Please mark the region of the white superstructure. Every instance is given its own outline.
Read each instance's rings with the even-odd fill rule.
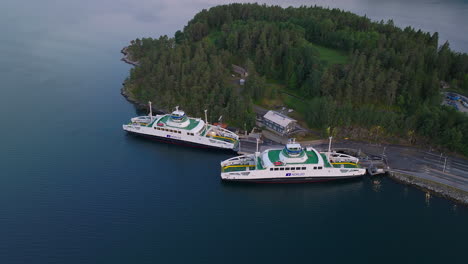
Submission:
[[[162,141],[169,141],[176,144],[194,146],[208,148],[215,148],[233,150],[237,148],[239,138],[235,133],[217,126],[212,125],[199,118],[192,118],[185,115],[185,112],[180,110],[176,106],[176,110],[169,114],[152,116],[151,109],[148,116],[141,116],[133,118],[129,124],[123,125],[123,129],[128,132]]]
[[[330,160],[328,152],[321,153],[310,147],[304,148],[298,143],[292,142],[286,145],[284,149],[271,149],[267,150],[262,153],[257,152],[254,154],[238,156],[221,162],[221,179],[229,181],[258,182],[314,182],[350,178],[359,177],[365,174],[366,170],[362,168],[358,165],[358,159],[348,155],[339,158],[335,157],[333,161]]]

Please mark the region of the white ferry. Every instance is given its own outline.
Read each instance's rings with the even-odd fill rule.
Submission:
[[[123,125],[123,129],[128,132],[160,141],[164,141],[180,145],[185,145],[204,148],[211,148],[231,150],[237,149],[239,137],[235,133],[217,126],[212,125],[202,119],[189,117],[185,115],[184,111],[179,110],[178,107],[170,114],[152,116],[151,105],[150,101],[150,112],[148,116],[141,116],[133,118],[129,124]],[[206,118],[206,109],[205,111],[205,120]]]
[[[299,144],[293,141],[285,145],[285,149],[269,149],[261,153],[257,150],[256,154],[244,155],[228,159],[221,163],[221,178],[226,181],[249,182],[255,182],[259,183],[264,182],[276,183],[303,182],[316,182],[361,177],[366,173],[366,169],[360,167],[358,163],[360,159],[344,154],[335,155],[330,151],[321,153],[311,147],[304,148]]]

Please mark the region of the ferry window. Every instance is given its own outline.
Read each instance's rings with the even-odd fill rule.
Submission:
[[[302,167],[302,170],[306,170],[306,167]]]
[[[273,168],[270,168],[270,171],[273,171]]]
[[[280,170],[284,170],[284,168],[280,168]]]
[[[314,170],[318,168],[317,167],[313,167]]]
[[[322,167],[318,167],[318,169],[322,169]]]
[[[301,170],[301,168],[300,167],[296,167],[296,170]]]
[[[274,168],[275,171],[279,170],[277,169],[279,168]]]
[[[285,170],[290,170],[290,168],[288,167],[286,167]]]

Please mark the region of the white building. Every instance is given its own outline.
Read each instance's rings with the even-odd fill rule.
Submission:
[[[275,111],[269,110],[263,117],[263,124],[269,129],[278,134],[283,136],[288,134],[293,131],[297,123],[297,121],[289,117]]]

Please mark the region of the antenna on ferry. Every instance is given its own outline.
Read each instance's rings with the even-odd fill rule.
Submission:
[[[223,116],[221,115],[218,120],[218,121],[220,124]]]
[[[259,151],[259,138],[257,138],[256,141],[256,153],[260,152]]]
[[[207,115],[207,109],[204,110],[205,116],[205,120],[206,124],[208,124]]]
[[[176,108],[176,112],[177,110],[178,112],[179,106],[174,107]]]
[[[334,137],[330,136],[329,139],[329,143],[327,156],[328,160],[330,160],[331,148],[332,138]]]
[[[151,121],[152,119],[152,102],[151,101],[147,102],[149,103],[149,114]]]

